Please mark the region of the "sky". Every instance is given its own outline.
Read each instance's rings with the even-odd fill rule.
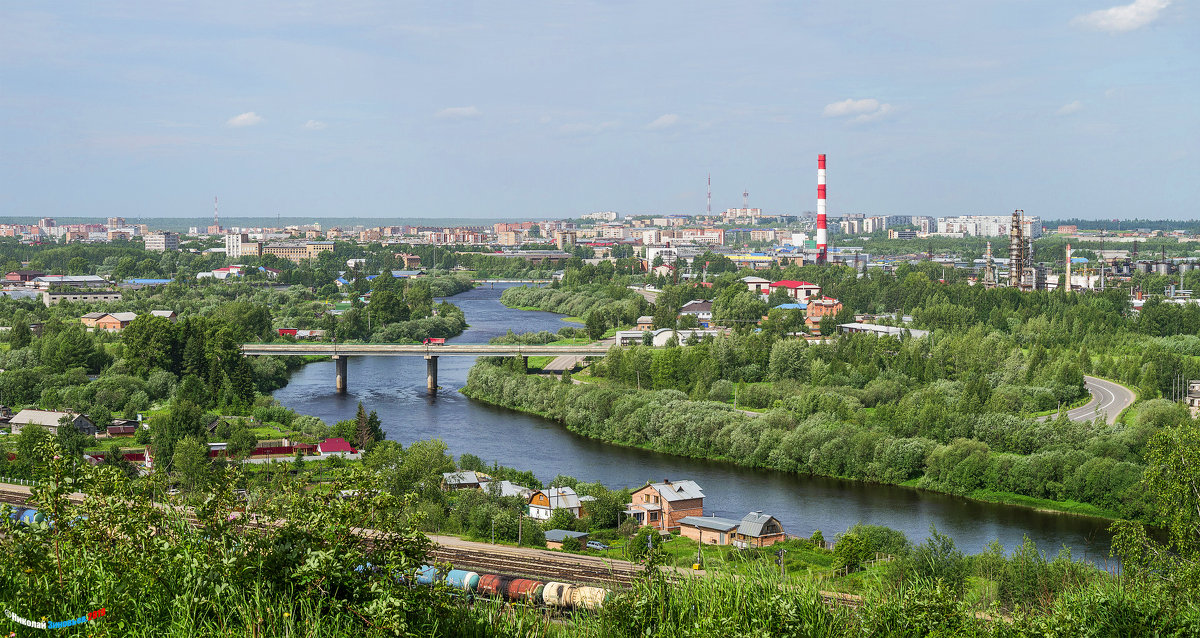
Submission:
[[[713,211],[749,204],[778,214],[814,211],[816,154],[827,153],[830,214],[1007,214],[1018,208],[1042,217],[1195,219],[1200,195],[1200,12],[1194,0],[936,0],[702,1],[302,1],[108,1],[0,4],[0,216],[210,217],[214,195],[227,216],[547,218],[610,210],[628,214],[705,212],[706,177],[711,174]]]

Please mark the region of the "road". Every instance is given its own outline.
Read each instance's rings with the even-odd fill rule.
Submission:
[[[1068,418],[1074,421],[1083,421],[1092,419],[1103,415],[1110,425],[1115,423],[1119,414],[1133,403],[1137,396],[1133,391],[1121,385],[1091,376],[1084,376],[1085,387],[1092,395],[1092,400],[1083,406],[1066,411]],[[1057,418],[1056,414],[1040,418],[1042,420]]]
[[[652,290],[640,287],[632,286],[628,287],[641,295],[650,303],[656,303],[656,300],[659,290]]]
[[[567,346],[559,345],[450,344],[442,345],[358,343],[343,343],[314,342],[310,343],[254,343],[242,344],[242,355],[265,355],[288,356],[317,355],[363,356],[369,355],[408,356],[555,356],[566,355],[589,356],[602,356],[608,353],[609,345],[600,344]]]

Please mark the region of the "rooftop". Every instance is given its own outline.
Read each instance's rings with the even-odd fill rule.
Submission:
[[[741,522],[731,519],[719,517],[688,516],[679,520],[680,525],[688,525],[700,528],[718,531],[727,532],[731,531],[739,526]]]

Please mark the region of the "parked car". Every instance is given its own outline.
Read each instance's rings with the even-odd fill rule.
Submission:
[[[588,541],[585,548],[594,550],[603,551],[611,549],[611,547],[599,541]]]

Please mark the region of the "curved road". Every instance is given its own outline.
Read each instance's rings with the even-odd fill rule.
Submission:
[[[1068,418],[1074,421],[1080,421],[1089,420],[1103,415],[1110,425],[1115,423],[1117,416],[1134,402],[1136,396],[1133,391],[1121,385],[1091,376],[1084,376],[1086,389],[1092,394],[1092,400],[1083,406],[1066,411]],[[1049,415],[1040,419],[1044,420],[1055,418],[1058,415]]]

